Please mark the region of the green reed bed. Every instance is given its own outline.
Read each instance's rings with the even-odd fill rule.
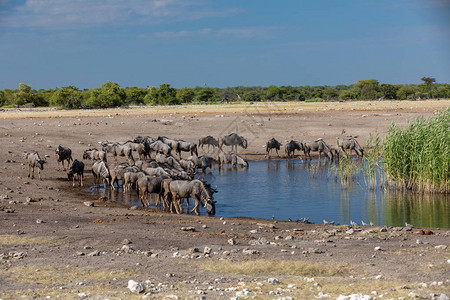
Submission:
[[[387,183],[392,187],[400,189],[408,189],[426,192],[439,192],[448,193],[450,190],[450,130],[449,126],[450,122],[450,108],[433,118],[427,119],[420,118],[410,122],[408,127],[403,130],[394,124],[390,127],[386,136],[383,142],[383,166],[387,179]]]
[[[366,142],[363,169],[365,183],[372,191],[377,187],[383,188],[384,180],[384,174],[382,166],[382,159],[381,161],[382,153],[382,143],[380,139],[377,130],[374,135],[371,134]]]
[[[331,166],[331,172],[334,172],[336,181],[339,179],[339,181],[342,187],[347,187],[351,185],[351,183],[357,180],[358,175],[360,168],[360,162],[356,161],[353,161],[349,155],[345,155],[339,159],[335,164]]]

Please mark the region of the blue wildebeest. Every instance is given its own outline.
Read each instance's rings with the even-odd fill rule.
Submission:
[[[204,146],[204,145],[208,145],[208,150],[211,146],[214,147],[219,147],[219,143],[214,137],[210,136],[206,136],[199,139],[198,146],[202,148],[202,151]]]
[[[109,153],[113,154],[115,162],[116,160],[117,162],[117,156],[125,156],[127,159],[129,164],[132,165],[134,164],[134,159],[132,153],[132,149],[130,145],[124,144],[123,145],[118,143],[103,143],[102,146],[102,150]]]
[[[234,168],[239,167],[243,167],[248,168],[248,164],[247,160],[244,159],[234,153],[230,153],[220,152],[218,156],[218,159],[220,167],[223,167],[223,164],[228,164],[230,163]]]
[[[287,144],[286,143],[285,149],[285,153],[286,153],[288,158],[290,159],[290,158],[295,156],[295,150],[301,151],[302,149],[303,151],[303,143],[292,140]]]
[[[195,212],[199,216],[199,207],[200,203],[205,207],[209,215],[215,215],[215,202],[213,197],[213,193],[218,192],[214,189],[211,186],[200,180],[195,179],[190,181],[188,180],[174,180],[169,182],[168,187],[172,197],[172,201],[175,201],[174,205],[177,213],[180,213],[182,205],[181,199],[186,199],[193,198],[195,201],[195,205],[191,212]]]
[[[38,176],[41,181],[41,175],[40,171],[44,169],[44,164],[47,163],[45,159],[43,160],[42,160],[37,152],[32,152],[30,153],[26,153],[26,157],[28,162],[29,171],[28,173],[28,177],[32,176],[31,177],[31,179],[34,179],[34,169],[37,168],[38,168]]]
[[[355,138],[350,136],[350,137],[342,139],[338,138],[336,138],[337,140],[337,145],[339,149],[340,149],[345,153],[347,152],[344,150],[350,150],[350,155],[352,154],[352,150],[354,150],[358,157],[360,156],[361,158],[363,155],[363,150],[362,148],[356,140]]]
[[[56,158],[57,160],[58,170],[60,170],[59,163],[61,162],[64,171],[65,170],[67,169],[64,166],[64,161],[67,161],[67,168],[69,167],[71,159],[73,162],[72,155],[71,157],[72,152],[70,148],[66,148],[59,145],[57,149],[55,151]]]
[[[279,142],[274,138],[273,138],[269,140],[266,145],[266,156],[270,158],[270,151],[273,149],[275,149],[278,156],[279,158],[279,154],[278,151],[279,151],[282,144]]]
[[[97,182],[101,179],[102,179],[104,184],[105,190],[108,185],[109,185],[110,181],[110,175],[108,167],[105,162],[102,159],[101,161],[97,161],[93,164],[92,168],[92,172],[94,177],[94,184],[97,185]]]
[[[84,163],[75,159],[72,164],[72,165],[69,170],[68,175],[68,179],[73,181],[73,186],[75,186],[75,180],[77,179],[79,186],[83,186],[84,170]]]
[[[223,145],[231,146],[231,150],[233,151],[233,148],[237,154],[237,147],[238,145],[245,149],[247,148],[248,144],[247,145],[247,140],[243,137],[235,133],[231,133],[230,135],[224,136],[219,139],[219,147],[221,151]]]
[[[324,141],[320,138],[316,140],[316,141],[304,143],[304,149],[305,159],[308,155],[311,160],[310,152],[313,151],[318,151],[319,153],[319,162],[321,158],[321,153],[324,153],[331,161],[333,158],[333,154],[331,150]]]
[[[107,162],[106,153],[106,152],[102,150],[98,150],[94,148],[92,149],[84,150],[83,159],[89,159],[93,161],[100,160]]]

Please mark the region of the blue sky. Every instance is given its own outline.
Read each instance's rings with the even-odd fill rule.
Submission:
[[[440,83],[450,83],[450,0],[317,0],[313,1],[289,0],[227,0],[217,1],[195,0],[191,1],[177,0],[0,0],[0,89],[8,88],[17,89],[20,82],[29,84],[35,89],[45,89],[73,85],[82,89],[99,87],[106,81],[118,82],[122,86],[158,86],[162,83],[168,83],[177,88],[207,85],[211,87],[289,85],[295,86],[352,84],[362,79],[376,79],[381,83],[419,83],[422,76],[432,76]]]

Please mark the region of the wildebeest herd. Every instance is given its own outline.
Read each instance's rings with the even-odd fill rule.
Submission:
[[[92,161],[91,171],[93,175],[95,187],[102,183],[104,187],[113,190],[118,189],[121,185],[124,192],[135,189],[140,201],[144,207],[150,206],[148,198],[151,194],[157,195],[156,206],[171,212],[180,213],[185,199],[189,213],[189,199],[195,199],[194,208],[190,211],[199,214],[200,205],[206,208],[207,214],[215,215],[215,203],[213,195],[217,190],[203,180],[195,177],[196,172],[199,168],[204,172],[216,162],[221,168],[225,164],[231,164],[231,168],[248,168],[248,162],[237,154],[237,146],[247,149],[247,139],[235,133],[217,139],[211,136],[200,138],[198,144],[169,138],[164,136],[154,138],[147,136],[139,136],[123,143],[102,142],[101,150],[94,148],[84,150],[82,159]],[[319,151],[319,160],[323,152],[330,159],[346,154],[346,150],[355,151],[358,156],[363,156],[363,151],[354,137],[342,139],[337,139],[337,148],[332,149],[321,139],[310,142],[297,142],[292,140],[285,145],[285,153],[289,159],[294,157],[295,150],[304,152],[305,158],[311,158],[310,151]],[[59,162],[65,168],[64,162],[67,161],[67,175],[74,187],[77,181],[79,186],[83,186],[85,167],[84,162],[73,158],[71,149],[59,145],[55,152],[59,170]],[[40,171],[44,169],[45,159],[41,159],[37,152],[26,153],[29,169],[28,177],[34,178],[34,169],[38,167],[38,175],[41,180]],[[269,157],[272,149],[276,150],[278,157],[282,144],[273,138],[266,143],[266,156]],[[198,147],[204,150],[204,146],[217,148],[217,157],[198,156]],[[225,152],[221,149],[225,146],[231,146],[236,152]],[[117,162],[118,156],[125,157],[127,162]],[[188,152],[190,156],[182,159],[182,152]],[[139,159],[135,160],[133,152],[137,153]],[[112,157],[115,162],[108,161],[107,156]],[[73,164],[69,167],[71,160]]]

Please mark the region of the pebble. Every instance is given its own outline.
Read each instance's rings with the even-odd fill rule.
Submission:
[[[275,278],[271,277],[273,278],[268,278],[268,283],[274,284],[278,284],[281,282],[276,278]]]
[[[129,290],[133,293],[143,293],[145,290],[145,285],[142,284],[133,280],[129,280],[128,282],[128,286],[127,286]]]
[[[236,245],[236,241],[232,238],[228,240],[228,244],[232,245]]]

